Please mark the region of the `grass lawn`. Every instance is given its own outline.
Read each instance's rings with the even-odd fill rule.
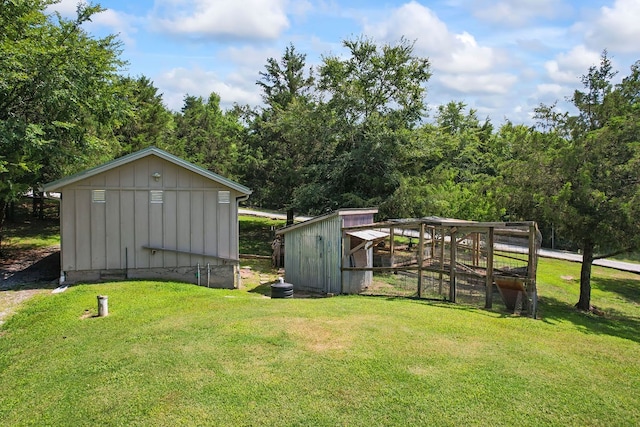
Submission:
[[[578,297],[579,264],[542,258],[539,268],[540,320],[535,320],[465,306],[397,298],[350,296],[323,298],[270,299],[264,280],[276,277],[268,260],[243,260],[241,264],[253,267],[241,290],[218,290],[171,282],[138,281],[74,286],[59,295],[43,291],[27,301],[0,328],[0,425],[146,425],[150,426],[205,425],[257,426],[262,425],[349,426],[406,425],[640,426],[640,276],[594,266],[592,302],[604,315],[581,314],[572,308]],[[241,217],[241,253],[270,255],[271,220],[251,217]],[[109,317],[96,318],[98,294],[109,295]],[[39,244],[47,245],[50,233],[45,232]]]
[[[60,294],[41,294],[28,301],[0,329],[0,424],[5,425],[335,425],[555,425],[640,425],[640,277],[598,267],[594,268],[594,303],[607,314],[601,317],[574,312],[571,306],[577,299],[578,264],[543,259],[540,266],[541,320],[534,320],[464,306],[403,299],[355,296],[311,299],[271,300],[252,285],[243,290],[216,290],[169,282],[128,282],[75,286]],[[95,318],[98,294],[109,295],[109,317]]]

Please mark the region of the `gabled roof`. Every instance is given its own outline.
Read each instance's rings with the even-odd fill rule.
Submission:
[[[242,185],[215,173],[195,165],[155,147],[149,147],[137,152],[129,154],[93,168],[78,173],[49,183],[44,185],[44,191],[54,191],[74,183],[121,166],[134,161],[153,155],[186,169],[199,175],[237,191],[245,195],[250,195],[253,191]]]
[[[351,209],[341,209],[319,216],[313,218],[293,225],[290,225],[275,231],[276,234],[284,234],[288,232],[298,228],[305,227],[314,223],[325,220],[332,217],[339,216],[357,215],[366,214],[374,214],[378,213],[378,208],[353,208]]]

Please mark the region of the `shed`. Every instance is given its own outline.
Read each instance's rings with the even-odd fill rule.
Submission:
[[[372,224],[375,215],[379,210],[372,208],[365,209],[343,209],[277,230],[276,235],[283,235],[286,248],[284,262],[286,281],[293,284],[295,290],[332,294],[347,293],[357,293],[370,284],[373,276],[371,271],[342,271],[343,257],[345,264],[355,267],[373,267],[373,241],[389,234],[371,230],[344,233],[342,228]]]
[[[131,278],[152,278],[184,281],[214,287],[233,288],[238,286],[239,245],[238,240],[238,202],[247,199],[252,191],[244,186],[154,147],[150,147],[77,174],[44,185],[45,192],[57,191],[61,193],[60,223],[61,231],[61,281],[73,282]]]

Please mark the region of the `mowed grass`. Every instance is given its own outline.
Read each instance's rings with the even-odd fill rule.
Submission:
[[[540,319],[536,320],[465,306],[395,298],[352,296],[282,300],[265,298],[269,288],[254,277],[240,290],[217,290],[170,282],[129,282],[74,286],[61,294],[41,294],[24,303],[0,328],[0,425],[249,425],[373,426],[378,425],[561,425],[565,426],[640,425],[640,276],[594,266],[592,303],[605,315],[581,314],[572,308],[578,297],[579,264],[542,259],[539,266]],[[241,253],[269,255],[274,221],[241,216]],[[109,317],[96,318],[98,294],[109,295]],[[246,261],[259,276],[275,274],[265,260]]]
[[[536,320],[464,306],[407,299],[353,296],[327,298],[269,299],[249,287],[245,290],[217,290],[176,283],[130,282],[75,286],[60,294],[36,295],[0,328],[0,425],[249,425],[374,426],[378,425],[631,426],[640,424],[640,315],[639,302],[640,277],[599,268],[594,270],[594,303],[605,312],[605,316],[577,313],[571,306],[577,299],[578,264],[542,259],[540,269],[541,319]],[[98,294],[108,294],[110,315],[104,318],[95,318]]]

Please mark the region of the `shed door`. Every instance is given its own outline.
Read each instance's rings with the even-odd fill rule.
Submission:
[[[307,283],[301,284],[304,288],[311,289],[317,292],[322,292],[326,291],[326,285],[324,281],[325,270],[324,266],[325,260],[324,246],[321,236],[313,235],[303,235],[301,238],[301,245],[299,270],[301,277]]]

